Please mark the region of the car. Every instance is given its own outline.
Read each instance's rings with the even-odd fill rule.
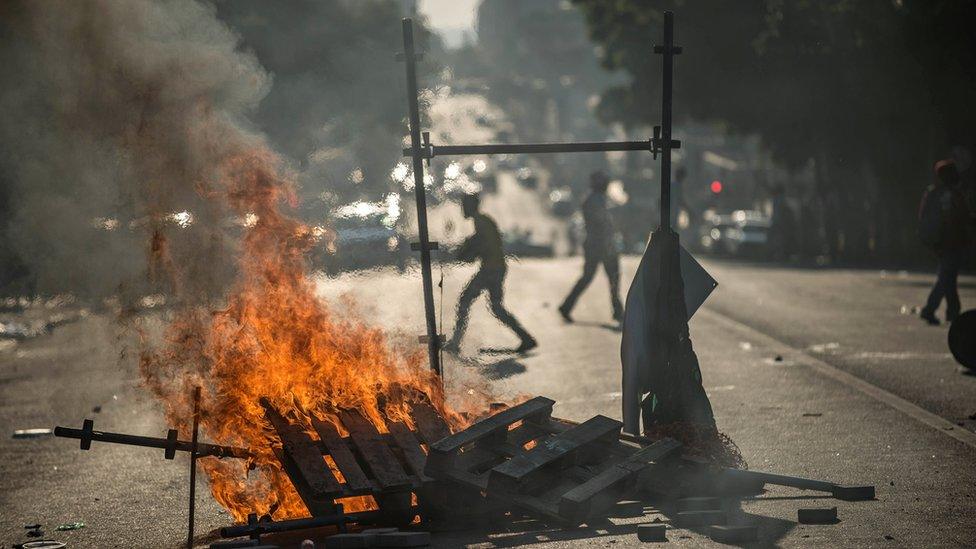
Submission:
[[[389,198],[384,202],[357,201],[332,209],[327,237],[322,240],[314,262],[328,274],[392,265],[403,270],[410,255],[409,244],[397,227],[399,212],[398,200],[393,201]]]
[[[729,214],[713,214],[705,218],[705,222],[701,225],[700,236],[700,245],[705,252],[724,255],[741,256],[753,256],[760,255],[766,250],[769,240],[770,218],[761,212],[754,210],[736,210]]]

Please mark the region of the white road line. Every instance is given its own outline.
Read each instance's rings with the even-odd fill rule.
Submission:
[[[976,449],[976,434],[920,407],[896,395],[827,363],[820,359],[736,320],[708,308],[702,308],[699,312],[713,320],[743,335],[742,339],[751,339],[767,346],[783,348],[790,350],[783,355],[789,355],[799,364],[807,365],[819,373],[855,389],[958,441]]]

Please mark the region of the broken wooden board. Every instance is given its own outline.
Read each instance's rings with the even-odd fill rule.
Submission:
[[[573,524],[584,522],[587,516],[619,501],[636,486],[635,479],[642,472],[675,453],[681,445],[667,438],[647,448],[619,441],[621,422],[602,416],[597,416],[581,424],[574,424],[551,417],[553,400],[537,397],[522,404],[509,408],[439,441],[432,446],[425,471],[429,476],[484,492],[490,498],[505,502],[545,518]]]
[[[267,399],[261,401],[266,416],[281,441],[281,446],[272,448],[310,513],[317,518],[334,513],[337,500],[357,496],[372,496],[383,511],[409,523],[412,518],[410,494],[433,480],[424,474],[426,455],[419,437],[425,436],[409,429],[404,422],[395,421],[386,426],[390,433],[383,433],[357,410],[341,410],[336,422],[311,418],[312,429],[307,429],[291,421]],[[450,430],[431,405],[420,404],[413,408],[420,416],[409,418],[418,426],[423,425],[428,437],[434,437]],[[348,432],[348,436],[341,436],[341,430]]]

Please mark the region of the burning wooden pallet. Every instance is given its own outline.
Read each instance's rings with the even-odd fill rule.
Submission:
[[[382,433],[357,410],[342,410],[338,417],[349,436],[341,436],[336,426],[329,422],[313,419],[312,425],[319,440],[314,439],[305,429],[292,422],[269,401],[263,398],[261,404],[281,443],[273,450],[313,518],[338,513],[337,500],[360,496],[372,496],[383,514],[393,523],[409,523],[418,512],[411,504],[411,494],[417,492],[432,479],[424,474],[426,456],[422,445],[429,446],[451,433],[444,419],[427,403],[411,403],[411,418],[416,426],[415,432],[401,421],[387,422],[388,433]],[[326,457],[333,463],[341,478],[334,473]]]
[[[599,415],[577,425],[551,417],[554,401],[543,397],[537,397],[481,421],[464,430],[431,444],[425,471],[427,475],[479,490],[489,497],[505,500],[526,510],[563,522],[575,524],[623,499],[634,485],[635,478],[654,464],[674,455],[681,445],[675,440],[665,439],[644,448],[619,441],[621,422]]]

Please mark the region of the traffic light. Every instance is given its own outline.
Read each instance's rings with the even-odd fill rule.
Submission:
[[[710,187],[711,192],[716,195],[721,193],[723,189],[723,185],[720,180],[715,180],[711,182]]]

